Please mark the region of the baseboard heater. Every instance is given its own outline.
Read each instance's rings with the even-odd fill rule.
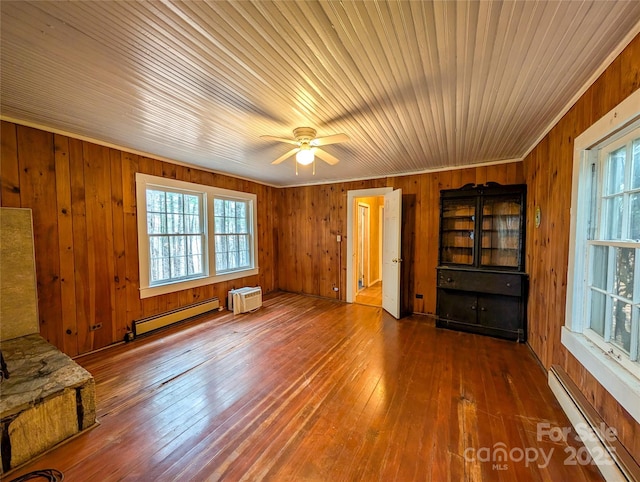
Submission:
[[[213,298],[182,307],[171,311],[134,321],[133,327],[135,336],[144,334],[210,311],[219,309],[219,301],[217,297]]]
[[[262,306],[262,292],[261,287],[247,287],[231,290],[228,292],[227,308],[235,314],[245,313],[255,311]]]
[[[551,389],[575,429],[573,433],[580,435],[581,439],[606,481],[640,481],[640,466],[616,437],[614,428],[608,427],[596,411],[561,366],[553,365],[548,373],[548,382]]]

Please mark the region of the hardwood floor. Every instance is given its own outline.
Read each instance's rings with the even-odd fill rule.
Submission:
[[[358,292],[355,297],[355,302],[361,304],[373,306],[378,306],[378,307],[382,305],[382,282],[380,281]]]
[[[570,426],[546,384],[546,377],[526,345],[435,328],[428,318],[413,316],[397,321],[378,308],[286,293],[266,297],[264,307],[256,313],[236,316],[225,312],[77,359],[96,377],[99,425],[10,475],[10,479],[35,469],[56,468],[64,473],[66,481],[160,480],[387,481],[433,480],[570,481],[602,480],[594,466],[565,465],[569,453],[581,445],[550,441],[548,436],[538,436],[537,423],[559,428]],[[495,460],[500,447],[510,454],[500,464]],[[539,458],[526,464],[520,457],[526,452]],[[541,456],[551,453],[550,461],[545,465]]]

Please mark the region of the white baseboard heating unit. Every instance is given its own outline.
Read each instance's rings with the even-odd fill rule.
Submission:
[[[219,309],[219,302],[218,298],[211,298],[164,313],[146,318],[134,321],[133,327],[134,331],[134,337],[169,325],[210,311]]]
[[[640,466],[633,457],[617,438],[616,427],[608,427],[595,409],[561,366],[553,365],[548,373],[548,383],[556,398],[573,426],[573,430],[567,426],[560,430],[570,430],[582,440],[592,463],[596,465],[606,481],[640,481]],[[564,438],[571,437],[562,431]],[[578,463],[583,457],[579,455]]]
[[[236,289],[228,291],[228,299],[227,308],[235,314],[250,312],[259,309],[262,305],[262,292],[261,287],[245,287],[243,288]]]

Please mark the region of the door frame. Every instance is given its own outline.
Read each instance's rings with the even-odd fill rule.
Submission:
[[[357,211],[357,204],[356,199],[362,197],[383,196],[394,190],[392,187],[385,187],[381,188],[376,188],[356,190],[347,191],[347,255],[346,266],[347,270],[346,283],[346,302],[353,303],[355,298],[354,273],[355,268],[354,264],[354,241],[355,237],[354,228],[354,222]]]
[[[356,293],[366,288],[370,285],[371,277],[371,261],[370,256],[371,252],[370,243],[370,220],[371,214],[370,212],[371,206],[368,204],[358,200],[357,203],[357,219],[358,235],[353,239],[358,241],[358,254],[356,255],[358,272],[356,277],[359,277],[359,263],[362,263],[363,277],[363,284],[362,289],[356,288]],[[361,213],[361,209],[364,216],[364,219],[360,219]],[[360,247],[362,247],[362,256],[360,259]]]

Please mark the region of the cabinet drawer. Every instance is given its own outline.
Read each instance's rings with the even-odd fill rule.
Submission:
[[[511,296],[522,296],[522,291],[523,275],[511,273],[500,273],[462,270],[448,269],[438,269],[438,275],[437,286],[444,289],[470,291]]]

